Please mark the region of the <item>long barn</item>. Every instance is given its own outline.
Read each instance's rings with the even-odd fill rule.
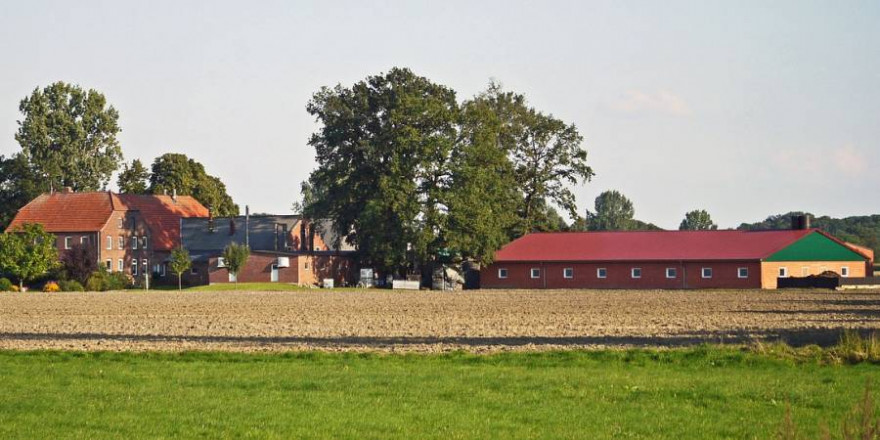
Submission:
[[[844,242],[819,229],[748,231],[727,230],[717,231],[647,231],[532,233],[515,240],[497,252],[495,262],[481,270],[481,288],[562,289],[566,288],[655,289],[752,288],[776,289],[778,278],[809,276],[831,271],[843,277],[865,277],[873,263],[873,256],[869,251]]]

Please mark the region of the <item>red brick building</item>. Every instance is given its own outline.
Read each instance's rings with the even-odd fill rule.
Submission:
[[[142,277],[147,273],[155,278],[172,280],[165,263],[171,250],[180,245],[180,218],[185,217],[208,217],[208,210],[192,197],[184,196],[115,194],[111,192],[74,192],[67,190],[46,194],[42,194],[20,209],[8,227],[7,232],[27,223],[38,223],[55,236],[59,256],[77,244],[86,245],[95,250],[99,262],[112,272],[123,272],[134,277]]]
[[[865,277],[867,267],[871,267],[873,256],[822,231],[814,229],[765,231],[644,231],[608,232],[532,233],[512,242],[497,252],[495,262],[481,271],[481,288],[521,288],[530,289],[559,288],[662,289],[735,288],[776,288],[778,277],[802,277],[832,271],[844,277]]]

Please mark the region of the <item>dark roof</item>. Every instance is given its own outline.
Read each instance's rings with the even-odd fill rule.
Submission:
[[[182,245],[191,252],[210,251],[221,251],[229,244],[233,242],[243,244],[248,241],[251,249],[257,251],[277,251],[290,250],[285,248],[284,232],[289,233],[300,222],[300,216],[294,215],[279,215],[275,216],[251,216],[247,222],[245,216],[221,218],[213,218],[213,233],[206,218],[185,218],[181,220]],[[246,223],[249,230],[248,238],[246,239]]]
[[[682,260],[762,260],[816,230],[741,231],[735,230],[715,231],[651,231],[532,233],[511,242],[496,253],[496,262],[533,261],[659,261]]]

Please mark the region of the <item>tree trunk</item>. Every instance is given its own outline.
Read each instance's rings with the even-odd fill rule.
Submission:
[[[182,290],[182,282],[181,277],[182,279],[182,273],[179,273],[178,276],[178,283],[179,291]]]
[[[19,290],[20,292],[24,292],[24,286],[23,279],[20,278],[19,283]]]

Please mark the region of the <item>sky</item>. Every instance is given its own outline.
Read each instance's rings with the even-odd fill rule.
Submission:
[[[582,216],[600,192],[616,188],[633,201],[638,219],[675,229],[687,210],[707,209],[722,229],[798,209],[837,217],[880,213],[880,2],[874,1],[531,1],[277,1],[230,2],[226,1],[0,1],[0,13],[0,154],[9,155],[21,150],[15,139],[20,101],[35,89],[60,80],[100,91],[120,113],[120,140],[126,160],[138,158],[147,163],[165,152],[181,152],[203,163],[209,173],[221,177],[234,200],[254,212],[288,213],[315,162],[307,140],[318,126],[305,109],[310,96],[323,86],[346,85],[399,66],[456,90],[459,101],[473,97],[494,80],[527,97],[530,105],[578,127],[596,177],[574,189]]]

